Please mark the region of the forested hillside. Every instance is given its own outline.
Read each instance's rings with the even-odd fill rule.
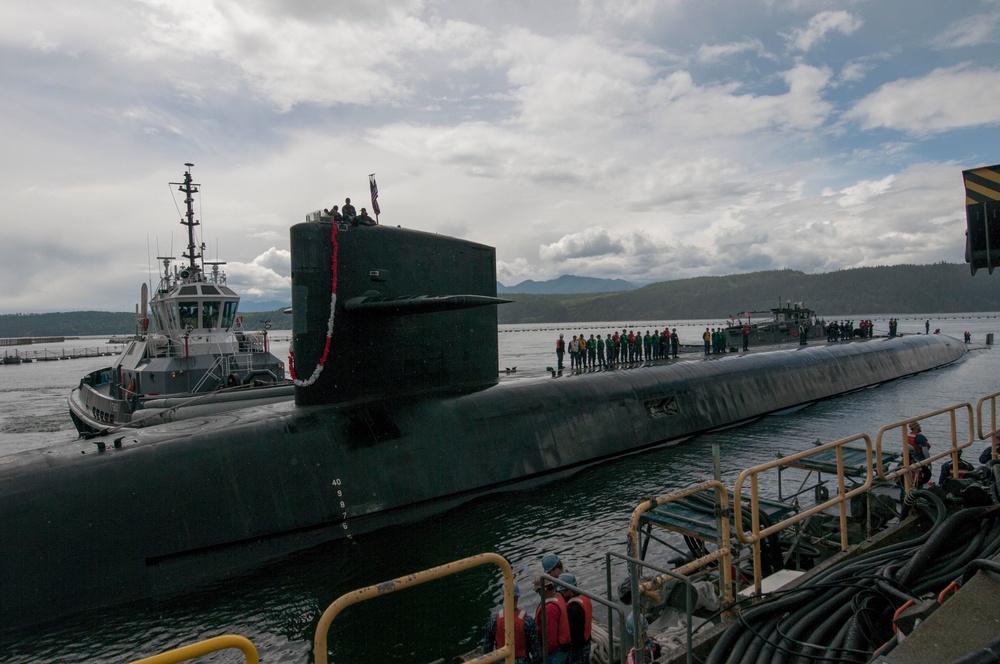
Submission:
[[[535,323],[615,320],[696,319],[723,320],[746,311],[765,311],[783,301],[801,302],[824,316],[863,314],[951,313],[979,311],[1000,311],[1000,275],[993,279],[985,271],[972,278],[968,265],[940,263],[931,265],[905,265],[854,269],[811,275],[789,269],[719,277],[705,277],[656,283],[631,291],[583,295],[543,295],[503,294],[514,302],[498,307],[500,323]],[[0,337],[113,335],[133,333],[135,313],[87,312],[0,315]],[[243,313],[245,330],[258,330],[269,320],[273,329],[291,329],[291,316],[278,311]]]
[[[652,284],[636,290],[618,293],[565,296],[547,295],[504,295],[515,302],[499,307],[500,323],[533,323],[614,320],[699,319],[722,320],[748,310],[767,310],[778,305],[779,300],[799,302],[823,315],[875,313],[939,313],[977,311],[1000,311],[1000,282],[983,272],[973,278],[967,265],[940,263],[931,265],[907,265],[853,269],[813,275],[791,270],[770,271],[719,277],[704,277]]]
[[[114,335],[131,334],[135,332],[135,312],[109,312],[81,311],[37,314],[8,314],[0,315],[0,338],[60,336],[68,337],[98,335]],[[242,313],[244,330],[262,330],[264,323],[270,321],[273,329],[291,329],[291,316],[278,311]]]

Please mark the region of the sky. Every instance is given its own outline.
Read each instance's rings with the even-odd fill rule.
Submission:
[[[6,4],[0,28],[0,121],[4,130],[0,180],[0,313],[89,310],[133,311],[143,282],[157,280],[159,255],[180,256],[186,244],[178,183],[189,161],[201,190],[196,209],[207,258],[224,260],[229,284],[248,300],[290,301],[289,229],[312,211],[344,202],[370,208],[368,174],[377,174],[381,223],[455,236],[496,247],[497,279],[507,285],[570,274],[640,283],[787,268],[817,273],[864,266],[964,261],[963,169],[1000,163],[1000,0],[550,0],[545,2],[478,0],[38,0]]]

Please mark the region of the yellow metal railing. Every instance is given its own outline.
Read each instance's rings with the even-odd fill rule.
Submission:
[[[150,657],[134,661],[132,664],[174,664],[198,658],[219,651],[229,649],[237,649],[243,652],[246,664],[258,664],[259,660],[256,648],[247,638],[237,635],[222,635]]]
[[[639,542],[640,516],[660,505],[667,504],[700,492],[714,490],[716,494],[717,504],[720,508],[719,533],[716,551],[710,553],[673,570],[673,574],[688,576],[714,562],[719,560],[720,574],[720,594],[726,606],[731,605],[733,598],[732,565],[730,542],[729,501],[725,487],[721,482],[713,480],[703,482],[682,491],[651,499],[639,504],[633,511],[630,520],[628,532],[628,544],[631,555],[638,556]],[[660,575],[639,585],[640,594],[676,577],[669,575]]]
[[[974,442],[974,412],[970,403],[961,403],[884,426],[877,431],[876,438],[876,454],[878,477],[884,480],[894,480],[903,477],[904,492],[908,493],[912,489],[914,473],[921,467],[928,466],[938,459],[951,455],[953,469],[958,467],[958,451],[968,447]],[[946,449],[924,460],[911,463],[908,441],[908,427],[911,423],[931,420],[947,416],[949,427],[949,444]],[[899,430],[899,438],[902,451],[902,467],[887,473],[882,461],[883,438],[894,430]],[[958,414],[962,410],[966,415],[967,433],[960,444],[959,439]],[[934,442],[930,441],[933,449]]]
[[[386,595],[407,588],[486,564],[495,564],[501,569],[504,579],[504,593],[503,608],[505,616],[514,616],[513,589],[514,585],[513,572],[509,563],[502,556],[492,553],[484,553],[385,582],[369,586],[343,595],[332,603],[324,612],[320,618],[314,635],[314,664],[326,664],[328,660],[327,645],[327,638],[330,626],[334,618],[346,608],[354,604]],[[504,620],[505,630],[505,647],[472,660],[475,664],[487,664],[504,660],[509,664],[514,664],[515,659],[514,644],[514,619]]]
[[[752,545],[755,593],[760,593],[762,580],[761,561],[761,547],[763,539],[787,527],[805,520],[815,514],[835,506],[839,511],[841,550],[846,550],[848,546],[847,527],[847,500],[869,490],[873,481],[871,440],[865,433],[853,436],[829,443],[744,470],[737,478],[734,488],[734,512],[733,519],[737,537],[743,542]],[[794,467],[800,462],[830,450],[835,450],[836,461],[837,493],[828,499],[765,528],[761,529],[760,518],[759,475],[763,472],[782,467]],[[845,481],[844,448],[848,443],[864,440],[866,459],[866,473],[864,482],[847,491]],[[742,487],[748,477],[750,481],[750,505],[751,533],[747,535],[742,526]]]
[[[989,439],[992,452],[992,458],[997,460],[998,454],[996,436],[1000,427],[1000,422],[998,422],[997,401],[1000,396],[1000,391],[983,397],[978,400],[976,406],[977,434],[980,440]],[[990,425],[987,431],[984,432],[984,425],[983,406],[989,403],[989,417]]]

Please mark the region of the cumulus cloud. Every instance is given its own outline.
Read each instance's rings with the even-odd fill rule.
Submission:
[[[545,260],[562,261],[572,258],[593,257],[622,252],[625,247],[620,237],[613,237],[604,227],[587,228],[584,232],[564,236],[554,243],[539,247],[539,256]]]
[[[224,267],[229,285],[243,296],[290,300],[291,285],[290,268],[290,253],[286,250],[280,250],[272,247],[249,262],[230,261]]]
[[[914,134],[928,134],[966,127],[1000,124],[1000,70],[974,67],[968,63],[952,67],[936,69],[922,77],[896,80],[885,84],[856,103],[845,115],[845,119],[857,121],[866,129],[881,127],[903,131]]]
[[[863,21],[849,12],[842,10],[836,11],[824,11],[815,15],[810,19],[805,27],[794,30],[788,37],[789,47],[793,50],[807,52],[826,39],[829,34],[836,33],[843,35],[849,35],[857,31],[863,25]]]

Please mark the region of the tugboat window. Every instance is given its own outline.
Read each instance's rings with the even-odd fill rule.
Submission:
[[[177,306],[175,302],[171,302],[169,312],[169,329],[177,329],[179,326],[179,322]]]
[[[204,301],[202,304],[202,315],[203,327],[210,328],[219,327],[219,316],[221,307],[221,303],[217,301]]]
[[[180,328],[185,329],[189,326],[192,328],[198,328],[198,302],[180,302],[179,306]]]
[[[235,319],[238,303],[235,301],[228,301],[224,303],[223,316],[221,327],[227,329],[232,327]]]

